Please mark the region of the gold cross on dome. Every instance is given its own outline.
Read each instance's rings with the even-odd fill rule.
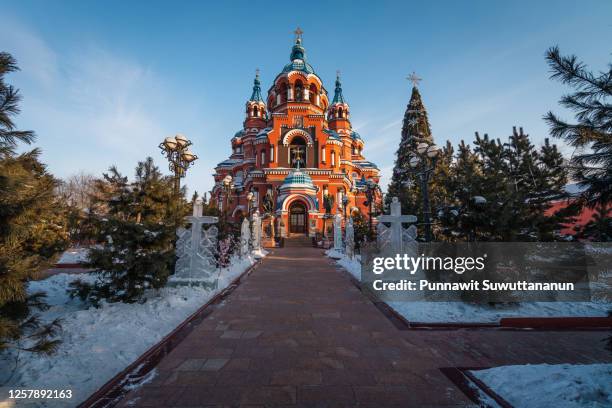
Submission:
[[[418,87],[418,83],[423,79],[419,77],[418,77],[414,71],[406,78],[412,82],[414,87]]]
[[[301,40],[302,38],[303,30],[298,26],[296,30],[294,32],[296,36],[296,40]]]

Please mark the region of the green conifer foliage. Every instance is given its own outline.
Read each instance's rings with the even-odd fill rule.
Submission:
[[[553,201],[567,199],[568,195],[564,189],[567,179],[567,172],[563,164],[563,158],[554,145],[547,140],[540,149],[535,148],[523,130],[514,130],[506,143],[476,133],[473,149],[462,141],[455,161],[450,168],[450,176],[447,181],[447,191],[452,194],[452,204],[440,209],[441,230],[446,240],[491,241],[549,241],[559,239],[554,233],[562,228],[561,224],[568,222],[575,213],[575,209],[571,207],[546,215]]]
[[[609,208],[612,197],[612,64],[608,64],[608,70],[595,74],[588,71],[585,65],[574,56],[562,56],[558,48],[554,47],[547,51],[546,58],[552,73],[551,77],[573,88],[575,92],[563,96],[560,101],[562,106],[574,112],[577,123],[569,123],[549,111],[544,117],[549,125],[552,136],[563,140],[576,149],[570,160],[570,175],[584,190],[582,196],[585,204],[592,208],[599,206]]]
[[[163,287],[174,268],[175,258],[174,244],[176,237],[175,232],[178,224],[188,212],[188,206],[183,196],[184,190],[178,198],[173,190],[173,178],[162,175],[150,157],[136,166],[135,179],[131,182],[113,166],[96,184],[97,235],[96,240],[99,246],[90,250],[90,266],[94,268],[99,277],[98,281],[92,285],[80,282],[74,285],[72,293],[90,301],[97,306],[101,300],[129,302],[143,301],[146,289]]]
[[[392,197],[397,197],[401,203],[403,212],[416,215],[422,224],[423,218],[423,199],[421,181],[416,175],[410,172],[409,160],[411,155],[415,154],[417,145],[423,142],[430,144],[434,143],[428,116],[419,91],[415,85],[412,90],[411,98],[404,115],[400,144],[396,154],[396,158],[391,181],[385,199],[385,207],[390,204]],[[448,142],[440,151],[435,170],[429,185],[429,192],[433,219],[435,216],[435,208],[448,204],[449,193],[446,186],[450,171],[453,155],[452,145]],[[434,222],[434,235],[440,234]],[[423,228],[419,228],[419,233],[423,232]]]
[[[18,104],[20,100],[19,92],[5,81],[5,75],[18,69],[15,61],[8,53],[0,53],[0,350],[17,348],[31,351],[49,353],[55,350],[58,342],[55,337],[58,326],[57,322],[42,326],[32,309],[45,309],[43,294],[27,294],[26,289],[27,282],[52,263],[60,252],[66,248],[68,239],[66,223],[66,209],[55,192],[58,182],[39,160],[40,151],[36,149],[18,155],[15,150],[19,143],[31,144],[34,140],[34,133],[30,131],[18,131],[12,118],[19,113]]]

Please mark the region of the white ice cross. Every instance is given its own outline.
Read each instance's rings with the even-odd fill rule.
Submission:
[[[414,223],[417,221],[417,217],[413,215],[401,215],[401,204],[397,197],[393,197],[390,207],[391,213],[390,215],[382,215],[378,217],[378,222],[387,222],[391,224],[391,243],[393,247],[392,250],[398,253],[402,251],[403,246],[402,223]]]

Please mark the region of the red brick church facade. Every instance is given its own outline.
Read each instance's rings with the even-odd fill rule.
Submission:
[[[307,61],[300,30],[296,30],[297,37],[290,56],[290,61],[275,78],[264,102],[261,92],[259,74],[255,77],[252,95],[246,103],[246,117],[242,127],[231,140],[232,155],[215,168],[215,186],[212,192],[212,198],[222,211],[236,221],[253,209],[274,214],[277,221],[277,231],[287,234],[305,234],[312,236],[322,231],[325,214],[324,199],[326,195],[333,197],[332,214],[359,211],[367,217],[369,210],[364,188],[368,180],[379,181],[379,169],[363,156],[364,142],[358,133],[351,128],[350,109],[343,96],[340,78],[336,78],[334,96],[331,102],[321,79]],[[223,187],[223,179],[231,175],[233,186],[230,199]],[[247,203],[248,192],[254,193],[252,204]]]

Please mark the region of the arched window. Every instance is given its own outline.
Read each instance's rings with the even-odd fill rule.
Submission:
[[[253,116],[256,117],[258,116],[258,108],[256,105],[253,109]]]
[[[295,136],[291,141],[289,147],[289,152],[290,166],[295,168],[298,167],[298,163],[301,168],[305,167],[306,161],[306,143],[304,139],[299,136]]]
[[[288,95],[288,90],[287,85],[286,83],[282,83],[280,87],[281,103],[283,103],[287,101]]]
[[[321,155],[322,157],[321,161],[324,163],[326,162],[326,148],[324,147],[322,147]]]
[[[337,190],[337,194],[336,201],[338,208],[342,208],[343,204],[344,190],[345,189],[341,188]]]
[[[331,154],[331,166],[334,167],[335,167],[336,163],[336,156],[334,151],[332,151]]]
[[[274,154],[274,145],[271,145],[270,148],[270,162],[274,162],[275,159]]]
[[[338,110],[338,118],[342,118],[343,116],[343,111],[342,107],[339,107]]]
[[[318,92],[316,86],[313,84],[311,84],[309,90],[309,99],[310,103],[315,104],[316,104],[316,96]]]
[[[302,101],[304,98],[304,87],[301,81],[297,80],[295,83],[294,87],[295,91],[294,95],[294,99],[298,101]]]
[[[266,161],[266,151],[262,149],[261,152],[261,164],[262,166],[265,165]]]

